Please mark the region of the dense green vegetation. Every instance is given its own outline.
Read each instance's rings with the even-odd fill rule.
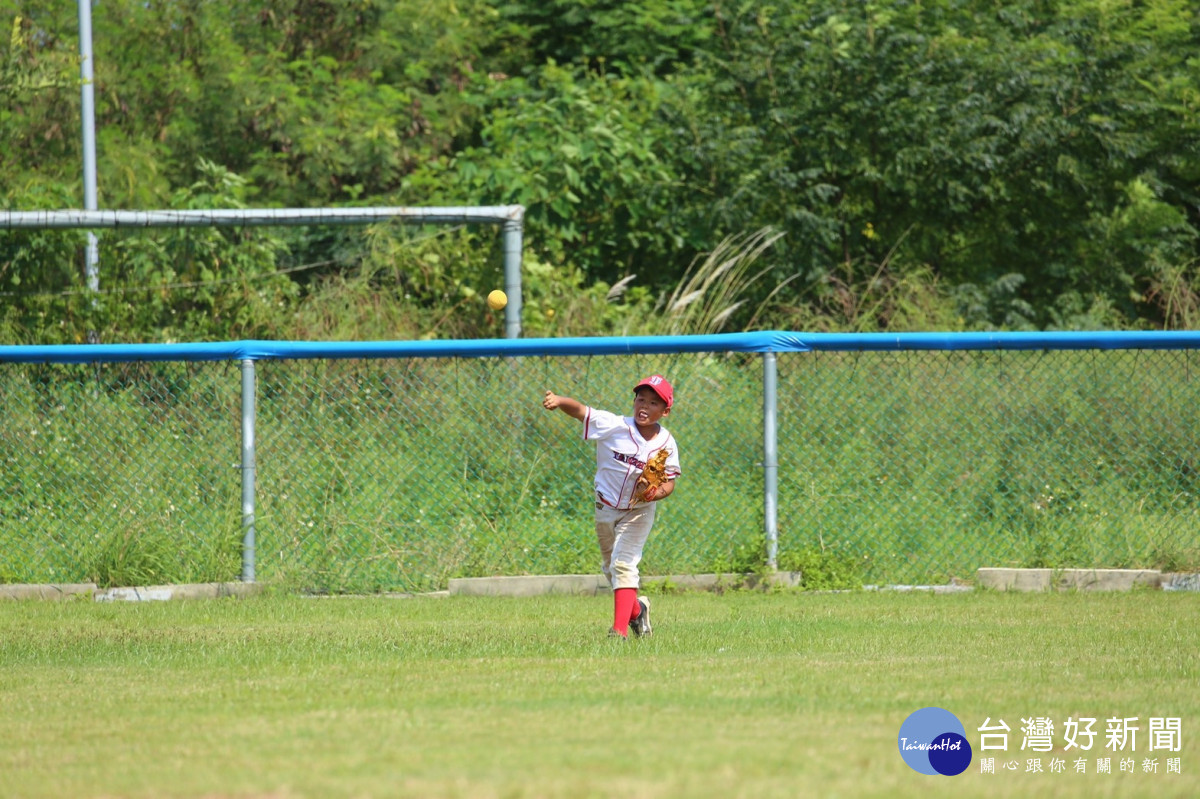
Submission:
[[[525,334],[586,335],[632,331],[685,283],[696,260],[731,241],[777,234],[737,293],[722,296],[723,307],[678,326],[684,330],[763,328],[867,330],[1194,327],[1200,310],[1197,269],[1200,246],[1200,19],[1189,0],[935,0],[919,3],[863,3],[838,0],[727,4],[710,0],[483,2],[348,0],[106,0],[93,11],[100,207],[109,209],[522,204],[526,206]],[[102,340],[467,337],[498,335],[500,328],[478,297],[499,282],[500,252],[494,229],[438,230],[382,225],[369,228],[270,228],[102,233],[100,297],[83,292],[81,231],[0,231],[0,340],[45,343]],[[76,4],[17,0],[6,6],[0,54],[0,204],[14,211],[82,207]]]

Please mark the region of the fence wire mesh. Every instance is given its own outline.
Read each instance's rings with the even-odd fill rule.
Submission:
[[[166,576],[181,581],[236,578],[238,573],[241,517],[239,480],[240,388],[235,364],[137,363],[84,366],[59,364],[7,365],[0,371],[0,398],[9,420],[0,435],[4,466],[0,499],[0,582],[94,582],[122,585],[144,584]]]
[[[868,580],[897,582],[969,578],[982,566],[1069,567],[1159,567],[1169,570],[1193,563],[1197,555],[1197,393],[1195,351],[986,351],[788,354],[780,357],[780,552],[833,547],[860,561]]]
[[[765,559],[762,356],[713,354],[468,358],[269,360],[256,363],[256,578],[311,591],[421,591],[443,588],[453,576],[594,573],[599,569],[592,526],[594,454],[576,419],[540,408],[545,389],[615,412],[630,412],[633,385],[647,373],[666,373],[676,385],[677,405],[664,422],[678,437],[683,472],[678,489],[661,507],[642,569],[646,576],[759,568]],[[1198,415],[1195,352],[1188,350],[791,352],[778,355],[778,562],[783,569],[832,564],[868,583],[944,582],[984,566],[1194,567],[1200,558],[1196,499]],[[241,375],[237,362],[70,365],[6,364],[0,371],[0,395],[10,415],[0,440],[5,466],[0,502],[0,582],[94,582],[111,585],[237,580],[241,566]]]

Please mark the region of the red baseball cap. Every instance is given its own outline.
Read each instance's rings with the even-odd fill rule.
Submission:
[[[664,377],[660,375],[654,375],[644,379],[635,386],[634,393],[640,388],[648,386],[665,402],[668,409],[672,408],[673,400],[673,388],[670,382]]]

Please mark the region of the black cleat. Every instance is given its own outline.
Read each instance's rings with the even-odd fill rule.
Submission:
[[[641,610],[639,614],[630,621],[630,630],[638,637],[648,636],[652,635],[652,630],[649,616],[650,606],[648,598],[639,596],[638,601]]]

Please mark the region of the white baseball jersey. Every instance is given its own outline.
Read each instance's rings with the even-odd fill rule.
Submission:
[[[667,449],[666,477],[673,480],[681,474],[678,450],[675,440],[668,430],[660,424],[657,434],[650,440],[644,439],[632,417],[625,417],[588,407],[584,421],[584,439],[596,442],[597,466],[595,477],[595,488],[598,502],[622,510],[637,504],[633,498],[636,481],[650,458],[661,449]]]

